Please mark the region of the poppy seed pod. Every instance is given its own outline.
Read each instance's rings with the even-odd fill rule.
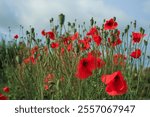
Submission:
[[[61,27],[64,23],[65,19],[65,15],[61,13],[59,16],[59,20]]]

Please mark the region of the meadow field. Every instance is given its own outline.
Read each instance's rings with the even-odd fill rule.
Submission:
[[[131,21],[123,30],[118,28],[119,24],[116,17],[109,19],[104,19],[100,26],[93,18],[89,19],[89,25],[88,27],[84,21],[82,24],[78,24],[76,20],[73,22],[65,22],[65,15],[61,14],[59,16],[59,24],[55,23],[53,18],[50,19],[50,25],[49,30],[42,29],[40,34],[43,38],[38,38],[36,30],[33,26],[25,32],[25,35],[21,34],[13,34],[11,44],[5,38],[1,38],[0,45],[0,99],[2,100],[6,99],[13,100],[125,100],[150,99],[150,69],[149,64],[150,60],[149,49],[149,34],[145,34],[145,29],[141,27],[137,27],[136,21]],[[23,27],[19,27],[23,30]]]

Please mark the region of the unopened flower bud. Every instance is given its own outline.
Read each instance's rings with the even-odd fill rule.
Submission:
[[[34,33],[34,28],[31,28],[31,33]]]
[[[94,21],[93,16],[90,21],[91,25],[92,27],[94,23]]]
[[[134,26],[135,29],[136,27],[136,19],[133,24]]]
[[[113,17],[114,21],[116,21],[116,17]]]
[[[148,41],[144,40],[144,45],[147,46],[148,45]]]

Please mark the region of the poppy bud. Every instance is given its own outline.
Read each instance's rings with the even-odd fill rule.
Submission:
[[[116,17],[113,17],[114,21],[116,21]]]
[[[145,30],[141,27],[140,26],[140,31],[143,35],[145,32]]]
[[[74,29],[74,33],[78,32],[77,31],[77,29]]]
[[[61,13],[59,16],[60,25],[62,26],[64,23],[65,19],[65,15]]]
[[[128,31],[127,27],[124,31],[126,34]]]
[[[72,23],[68,22],[68,26],[71,26],[71,24]]]
[[[92,27],[94,23],[94,21],[93,16],[90,21],[91,25]]]
[[[29,35],[30,34],[28,30],[26,31],[26,35]]]
[[[127,27],[128,31],[130,27],[128,24]]]
[[[148,45],[148,41],[144,40],[144,45],[147,46]]]
[[[31,33],[34,33],[34,28],[31,28]]]
[[[75,27],[75,23],[71,24],[74,26],[72,27]]]
[[[135,29],[136,27],[136,19],[133,24],[134,26]]]
[[[52,17],[50,20],[50,22],[51,24],[54,20]]]
[[[105,24],[106,20],[106,19],[104,19],[103,21]]]

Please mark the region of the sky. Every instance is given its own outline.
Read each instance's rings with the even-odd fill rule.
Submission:
[[[10,26],[12,30],[12,33],[18,33],[20,24],[21,25],[23,25],[28,30],[30,25],[34,27],[39,30],[41,30],[49,27],[49,19],[52,17],[56,18],[55,19],[57,23],[58,21],[58,15],[61,13],[65,14],[66,18],[66,22],[69,21],[74,21],[75,18],[80,23],[85,21],[88,22],[92,16],[100,25],[102,23],[103,19],[108,19],[115,16],[117,19],[120,28],[124,27],[132,21],[137,20],[137,23],[141,26],[143,26],[147,30],[150,24],[150,0],[73,0],[21,0],[0,0],[0,33],[3,34],[7,34],[8,32],[8,27]]]

